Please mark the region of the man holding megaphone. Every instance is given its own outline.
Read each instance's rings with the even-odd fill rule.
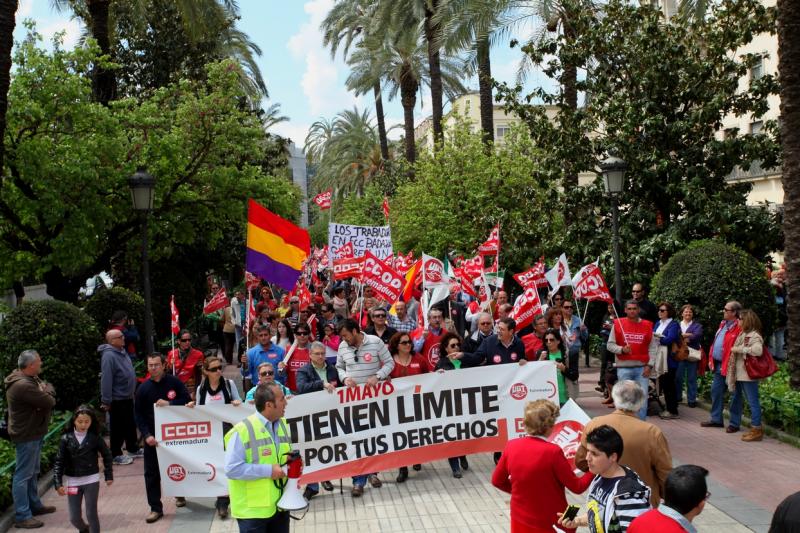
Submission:
[[[256,412],[235,425],[225,436],[225,470],[229,483],[231,514],[237,519],[240,533],[289,533],[289,511],[295,508],[279,502],[283,495],[287,475],[282,465],[286,463],[291,453],[291,439],[284,415],[286,399],[280,386],[274,382],[258,384],[254,397]]]

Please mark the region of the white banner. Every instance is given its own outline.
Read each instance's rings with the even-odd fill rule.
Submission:
[[[332,394],[325,391],[291,397],[287,406],[286,417],[294,443],[292,448],[300,451],[304,462],[302,483],[330,480],[464,455],[502,450],[507,440],[524,434],[523,413],[527,401],[544,398],[557,402],[558,394],[555,364],[549,360],[523,365],[508,364],[421,375],[382,382],[374,387],[339,388]],[[252,406],[226,406],[156,408],[156,434],[164,495],[178,496],[215,496],[227,493],[222,442],[222,421],[237,422],[252,412]]]
[[[390,226],[359,226],[334,223],[330,223],[328,246],[331,254],[349,242],[353,244],[353,257],[362,257],[367,249],[380,259],[385,260],[393,254]]]

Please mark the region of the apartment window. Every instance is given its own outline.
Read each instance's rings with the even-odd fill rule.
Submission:
[[[761,121],[755,121],[750,124],[750,133],[753,134],[757,134],[761,132],[763,127],[763,122]]]
[[[764,76],[765,72],[764,59],[765,59],[763,55],[759,55],[755,64],[751,68],[751,81],[757,80]]]
[[[494,136],[498,139],[505,137],[509,132],[510,134],[510,127],[506,126],[498,126],[496,129],[496,136]]]

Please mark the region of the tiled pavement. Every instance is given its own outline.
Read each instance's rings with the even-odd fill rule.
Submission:
[[[298,533],[310,532],[451,531],[498,532],[509,531],[508,495],[493,488],[489,482],[493,465],[489,453],[469,457],[470,469],[461,480],[452,479],[446,460],[424,465],[421,472],[412,472],[406,484],[394,483],[395,472],[381,473],[384,487],[377,489],[367,487],[361,500],[349,496],[350,480],[344,480],[344,493],[340,494],[338,482],[333,493],[322,493],[312,501],[310,509],[303,519],[292,523],[292,530]],[[705,411],[681,406],[681,420],[667,421],[651,418],[666,434],[676,463],[696,463],[710,469],[710,500],[704,512],[694,521],[700,531],[712,533],[767,532],[771,512],[785,496],[800,489],[797,474],[800,462],[800,450],[772,439],[759,443],[743,443],[738,434],[728,435],[722,430],[700,428],[698,423],[708,415]],[[143,521],[147,511],[141,460],[132,465],[115,468],[116,481],[112,487],[101,489],[99,510],[102,532],[195,533],[218,533],[239,531],[234,520],[221,520],[213,515],[213,499],[190,499],[187,507],[176,510],[171,498],[165,498],[165,518],[149,526]],[[593,416],[611,411],[600,404],[599,397],[593,390],[597,369],[587,370],[581,377],[581,397],[579,403]],[[43,499],[47,505],[56,504],[59,512],[44,517],[46,524],[45,531],[61,532],[74,531],[68,522],[65,499],[50,490]],[[581,503],[585,497],[569,495],[570,502]]]

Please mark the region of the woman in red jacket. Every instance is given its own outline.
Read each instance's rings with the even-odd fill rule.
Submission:
[[[524,420],[527,436],[509,440],[492,476],[492,485],[511,494],[511,533],[552,533],[557,523],[559,516],[567,507],[565,488],[577,494],[584,492],[589,486],[594,476],[590,475],[576,476],[560,447],[546,440],[559,416],[559,407],[547,400],[541,399],[526,404]]]

